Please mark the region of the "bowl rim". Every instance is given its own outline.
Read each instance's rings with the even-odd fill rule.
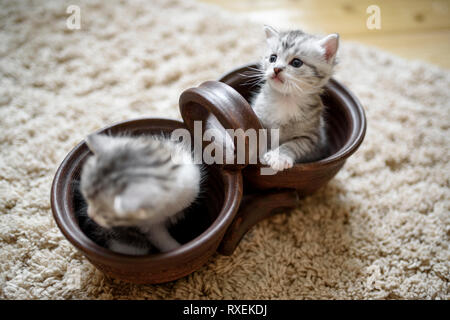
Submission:
[[[330,78],[329,82],[325,86],[326,90],[325,95],[332,95],[334,99],[341,100],[341,104],[347,112],[351,119],[351,124],[352,128],[350,136],[344,145],[335,152],[327,157],[313,162],[298,163],[294,164],[293,168],[283,171],[284,173],[288,173],[292,170],[301,169],[313,169],[319,166],[329,165],[333,165],[337,164],[351,156],[360,146],[364,139],[367,127],[367,122],[364,109],[358,98],[344,85],[334,78]],[[245,64],[221,75],[218,80],[227,84],[239,75],[239,73],[244,71],[251,67],[258,68],[260,64],[254,62]],[[260,167],[264,165],[258,163],[256,166]]]
[[[143,266],[147,264],[164,265],[190,258],[194,254],[205,253],[216,240],[218,244],[223,236],[237,213],[242,197],[242,174],[238,171],[234,172],[218,169],[223,178],[224,186],[224,194],[223,205],[217,217],[211,225],[198,236],[176,249],[169,252],[138,256],[128,255],[114,252],[97,244],[84,233],[71,213],[69,202],[73,199],[69,198],[70,179],[75,169],[79,167],[79,161],[90,153],[83,139],[68,153],[60,164],[54,176],[51,189],[51,207],[54,219],[59,228],[68,241],[78,249],[94,260],[119,265],[132,263]],[[143,126],[149,122],[163,122],[168,125],[184,127],[183,123],[177,120],[164,118],[141,117],[113,123],[94,132],[99,133],[115,128],[139,123]]]

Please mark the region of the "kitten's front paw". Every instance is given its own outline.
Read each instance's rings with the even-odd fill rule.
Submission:
[[[263,164],[267,164],[268,165],[274,170],[278,171],[282,171],[293,167],[294,162],[292,158],[279,152],[272,151],[268,151],[263,157]]]
[[[159,248],[161,252],[168,252],[176,249],[182,246],[175,240],[172,241],[169,241],[165,243],[161,243],[159,244]]]

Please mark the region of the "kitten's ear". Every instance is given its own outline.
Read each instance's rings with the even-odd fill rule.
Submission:
[[[272,27],[267,25],[264,25],[264,30],[266,35],[266,39],[268,40],[276,38],[278,38],[279,32]]]
[[[112,138],[105,135],[97,134],[89,134],[91,135],[87,136],[85,140],[88,147],[95,155],[99,154],[105,151],[111,141],[109,140]]]
[[[333,60],[337,52],[339,44],[339,36],[336,32],[336,34],[331,34],[327,36],[319,41],[320,46],[325,49],[324,56],[327,62],[329,62]]]

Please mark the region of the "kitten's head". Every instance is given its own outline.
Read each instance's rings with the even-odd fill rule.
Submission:
[[[331,34],[322,38],[305,33],[299,30],[284,32],[279,32],[269,26],[265,26],[264,29],[266,34],[267,50],[265,55],[261,63],[261,68],[264,72],[263,76],[267,83],[275,90],[284,94],[288,94],[317,93],[328,80],[331,77],[336,60],[339,38],[338,34]]]
[[[87,137],[86,142],[93,154],[84,164],[81,175],[81,191],[88,204],[88,216],[100,225],[107,228],[118,226],[133,226],[164,221],[187,207],[194,201],[198,194],[200,186],[200,169],[192,163],[190,153],[168,140],[158,139],[151,137],[134,138],[130,137],[112,137],[104,135],[95,134]]]

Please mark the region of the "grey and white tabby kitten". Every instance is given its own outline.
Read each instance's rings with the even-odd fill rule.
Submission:
[[[110,250],[121,253],[135,255],[148,254],[150,244],[163,253],[177,248],[181,245],[169,234],[168,227],[177,221],[183,213],[196,199],[199,194],[202,177],[201,167],[193,163],[191,153],[180,144],[167,139],[150,136],[133,137],[125,136],[113,137],[105,135],[94,134],[87,137],[86,142],[93,155],[84,164],[81,175],[81,192],[87,203],[87,216],[101,227],[94,228],[95,236],[101,238]]]
[[[324,155],[327,145],[324,116],[324,107],[320,98],[323,87],[332,75],[336,60],[339,38],[338,34],[331,34],[323,38],[312,35],[299,30],[280,32],[269,26],[264,26],[267,44],[267,51],[260,64],[260,71],[259,76],[265,81],[251,104],[265,129],[279,129],[279,147],[265,153],[261,161],[277,171],[281,171],[292,167],[295,162],[304,162],[317,160]]]

